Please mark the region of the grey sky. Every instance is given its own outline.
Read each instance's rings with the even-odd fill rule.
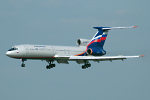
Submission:
[[[110,0],[91,0],[86,1],[76,0],[72,1],[68,0],[2,0],[0,2],[0,43],[1,47],[0,54],[0,100],[65,100],[150,100],[150,85],[150,65],[150,56],[149,52],[150,50],[149,41],[150,36],[149,32],[150,20],[149,22],[150,14],[149,8],[150,1],[148,0]],[[14,45],[23,44],[35,44],[58,45],[63,45],[76,46],[76,40],[79,38],[84,38],[91,39],[97,30],[93,29],[94,26],[130,26],[132,25],[137,25],[138,27],[134,29],[112,30],[109,33],[104,48],[107,52],[107,55],[133,55],[144,54],[145,58],[130,59],[123,61],[105,62],[95,63],[91,61],[92,67],[85,70],[81,70],[81,66],[72,61],[69,65],[57,64],[55,68],[48,70],[44,67],[48,64],[44,61],[27,60],[25,68],[21,68],[21,61],[19,60],[8,58],[5,54],[6,51]]]

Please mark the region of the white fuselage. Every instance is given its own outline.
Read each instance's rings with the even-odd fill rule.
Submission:
[[[9,57],[21,59],[46,59],[53,58],[58,55],[61,56],[72,56],[84,53],[86,49],[86,46],[73,47],[69,46],[58,46],[42,45],[18,45],[11,48],[15,48],[14,49],[7,51],[6,55],[10,56]]]
[[[106,54],[106,52],[103,48],[108,32],[108,30],[115,29],[134,28],[138,26],[132,26],[130,27],[95,27],[93,28],[98,29],[98,31],[91,40],[83,39],[78,39],[77,42],[78,47],[66,46],[59,46],[41,45],[20,45],[14,46],[6,52],[6,55],[12,58],[21,59],[22,61],[21,67],[25,67],[24,61],[25,61],[28,59],[32,59],[45,60],[47,61],[49,65],[46,66],[47,69],[50,69],[56,66],[55,65],[53,62],[56,61],[59,63],[63,63],[68,64],[68,61],[75,61],[79,64],[84,63],[84,65],[82,65],[82,68],[85,69],[91,66],[92,65],[88,62],[91,61],[98,61],[96,62],[103,61],[121,60],[129,58],[143,57],[143,55],[133,56],[109,56],[101,57]]]

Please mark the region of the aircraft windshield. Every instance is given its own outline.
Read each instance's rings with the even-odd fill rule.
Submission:
[[[14,47],[10,49],[7,51],[12,51],[17,50],[19,49]]]

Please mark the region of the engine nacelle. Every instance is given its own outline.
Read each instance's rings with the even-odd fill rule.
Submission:
[[[99,56],[105,55],[106,53],[106,51],[102,49],[94,49],[88,48],[90,49],[86,49],[88,50],[86,51],[88,55]]]
[[[90,41],[91,40],[83,39],[78,39],[77,41],[77,45],[80,46],[87,46]]]

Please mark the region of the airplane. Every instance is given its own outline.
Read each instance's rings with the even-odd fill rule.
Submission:
[[[14,46],[6,52],[6,55],[12,58],[19,59],[21,59],[22,63],[21,66],[24,67],[25,67],[25,65],[24,61],[27,61],[28,59],[37,60],[44,60],[48,62],[48,64],[45,68],[50,69],[56,66],[54,62],[55,61],[57,61],[59,63],[69,64],[68,60],[69,61],[75,61],[79,64],[83,64],[81,69],[85,69],[92,66],[91,65],[89,62],[90,61],[98,62],[103,61],[123,60],[129,58],[133,58],[142,57],[145,55],[127,56],[102,56],[106,54],[106,52],[103,48],[109,30],[114,29],[120,29],[131,28],[135,28],[138,26],[130,26],[128,27],[93,27],[93,28],[98,30],[97,32],[91,40],[83,39],[78,39],[77,42],[78,47],[68,46],[61,46],[43,45],[18,45]]]

